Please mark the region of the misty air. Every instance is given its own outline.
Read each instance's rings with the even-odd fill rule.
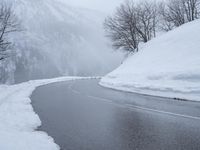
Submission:
[[[200,150],[200,32],[200,0],[74,0],[0,0],[0,150],[126,150]]]

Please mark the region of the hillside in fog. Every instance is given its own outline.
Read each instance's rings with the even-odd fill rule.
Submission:
[[[63,0],[10,0],[5,3],[11,2],[16,15],[21,22],[23,31],[15,34],[9,38],[14,41],[16,54],[11,58],[1,63],[1,76],[3,77],[0,82],[19,82],[31,79],[53,77],[63,75],[102,75],[115,68],[121,62],[121,56],[112,52],[108,41],[106,41],[102,27],[103,20],[106,15],[103,13],[93,10],[76,7],[73,5],[69,5],[67,1]]]

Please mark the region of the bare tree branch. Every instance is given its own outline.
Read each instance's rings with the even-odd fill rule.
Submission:
[[[10,42],[8,37],[9,35],[10,34],[14,32],[20,31],[20,24],[17,18],[12,10],[12,7],[5,4],[6,3],[0,2],[0,60],[2,60],[9,57],[8,54],[9,56],[8,50],[10,50],[12,46],[12,42]]]

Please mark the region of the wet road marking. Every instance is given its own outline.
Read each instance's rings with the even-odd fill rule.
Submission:
[[[165,111],[154,109],[149,108],[145,107],[137,106],[138,105],[125,104],[125,105],[114,103],[113,100],[108,99],[94,96],[84,94],[79,91],[76,90],[71,87],[69,87],[70,90],[76,94],[84,95],[85,96],[89,98],[98,99],[105,102],[109,102],[110,104],[115,105],[122,108],[135,109],[133,110],[138,109],[148,111],[158,113],[172,116],[185,118],[190,119],[196,120],[200,121],[200,117],[198,117],[187,115],[175,113]]]
[[[186,118],[190,119],[199,120],[200,122],[200,117],[198,117],[187,115],[175,113],[165,111],[154,109],[143,107],[138,106],[134,105],[126,104],[127,108],[133,109],[134,108],[142,110],[154,112],[164,114],[173,116],[178,117]]]

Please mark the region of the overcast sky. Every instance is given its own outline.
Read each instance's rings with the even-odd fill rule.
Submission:
[[[74,5],[92,9],[96,9],[100,11],[108,12],[112,12],[116,7],[120,5],[120,3],[124,1],[125,0],[66,0],[70,3]]]

